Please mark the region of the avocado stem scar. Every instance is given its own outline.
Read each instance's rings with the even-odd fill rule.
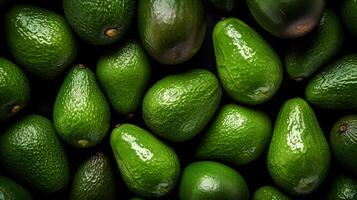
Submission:
[[[127,119],[131,119],[134,118],[135,115],[133,113],[129,113],[126,117]]]
[[[78,64],[77,67],[81,69],[83,69],[87,67],[83,64]]]
[[[304,77],[300,76],[298,77],[297,77],[292,78],[296,81],[300,81],[304,80]]]
[[[11,109],[11,113],[16,113],[21,110],[21,106],[20,105],[16,105]]]
[[[78,144],[82,147],[86,147],[89,143],[89,141],[87,140],[78,140]]]
[[[119,32],[117,28],[110,28],[105,31],[105,35],[110,38],[115,38],[119,33]]]
[[[343,124],[339,127],[339,131],[341,135],[342,134],[345,132],[346,132],[348,127],[347,128],[347,124]]]
[[[119,124],[115,125],[115,128],[119,128],[117,127],[121,126],[120,122]]]

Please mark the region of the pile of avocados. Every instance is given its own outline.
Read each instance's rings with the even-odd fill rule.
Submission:
[[[58,1],[36,0],[0,0],[0,133],[0,200],[114,200],[118,199],[139,200],[145,199],[214,200],[357,200],[357,0],[325,0],[66,0]]]

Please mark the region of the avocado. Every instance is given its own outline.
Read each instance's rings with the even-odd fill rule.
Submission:
[[[180,183],[179,188],[179,200],[223,200],[249,200],[249,190],[247,185],[245,181],[239,173],[233,169],[227,166],[217,162],[209,161],[198,161],[190,164],[184,169]]]
[[[303,80],[309,77],[330,61],[339,51],[343,45],[344,35],[342,26],[337,16],[333,10],[327,9],[324,13],[321,19],[319,24],[316,29],[304,37],[294,40],[290,43],[286,53],[285,54],[285,66],[288,73],[291,78],[297,81]]]
[[[16,62],[34,75],[42,79],[46,80],[55,78],[65,70],[74,59],[77,53],[77,44],[68,24],[63,17],[51,11],[37,7],[25,5],[15,5],[7,14],[5,18],[5,32],[9,48]]]
[[[96,45],[104,45],[114,43],[123,37],[130,25],[136,9],[136,0],[88,0],[84,1],[80,0],[63,0],[63,9],[66,18],[73,29],[82,39],[91,44]]]
[[[356,200],[357,198],[357,180],[351,178],[343,175],[340,175],[334,179],[327,194],[328,200]]]
[[[230,12],[236,7],[238,0],[207,0],[209,4],[218,10],[226,12]]]
[[[0,199],[5,200],[31,200],[33,199],[30,193],[24,188],[23,187],[12,180],[3,176],[0,176]]]
[[[331,131],[329,139],[332,152],[334,156],[344,168],[353,173],[357,176],[357,159],[356,161],[357,155],[357,115],[349,115],[343,117],[336,122],[333,126]]]
[[[294,98],[285,102],[281,109],[277,118],[271,142],[269,148],[267,158],[267,167],[270,175],[277,185],[292,195],[306,195],[317,189],[323,182],[329,170],[330,162],[330,153],[329,146],[316,118],[315,114],[306,101],[300,98]]]
[[[340,12],[342,21],[349,31],[356,37],[357,37],[357,12],[356,14],[357,6],[357,2],[354,0],[343,0],[341,4]]]
[[[0,134],[0,158],[2,167],[13,176],[36,189],[45,193],[52,193],[61,190],[68,184],[70,176],[69,165],[66,153],[56,134],[52,124],[47,118],[37,115],[29,115],[16,122],[6,129],[4,133]]]
[[[224,89],[230,97],[239,102],[252,105],[264,103],[274,95],[280,86],[282,79],[282,65],[278,56],[265,40],[248,25],[236,18],[228,18],[220,21],[216,24],[213,33],[213,40],[218,74]]]
[[[118,125],[112,132],[110,142],[118,167],[124,181],[130,190],[141,196],[148,197],[160,197],[165,195],[172,191],[179,177],[180,171],[180,164],[178,158],[173,149],[156,138],[145,130],[137,126],[130,124],[124,124],[122,125]]]
[[[222,107],[211,124],[206,130],[202,140],[199,143],[196,152],[196,158],[203,160],[216,160],[237,165],[241,165],[249,163],[259,157],[268,146],[272,132],[272,126],[269,117],[263,112],[233,104],[229,104]]]
[[[98,152],[83,162],[79,167],[75,173],[73,182],[70,194],[70,200],[115,200],[115,193],[117,189],[115,185],[114,173],[109,159],[106,155],[100,152]]]
[[[30,89],[29,82],[26,76],[23,71],[10,61],[4,58],[0,57],[0,122],[9,119],[25,107],[27,106],[30,96]]]
[[[53,118],[55,128],[60,137],[69,144],[78,148],[87,148],[98,144],[104,137],[109,129],[110,121],[110,109],[108,104],[96,81],[94,73],[88,68],[82,64],[79,64],[72,68],[65,78],[63,83],[59,91],[54,105]]]
[[[322,108],[329,109],[345,109],[356,110],[357,108],[357,54],[352,54],[350,55],[346,55],[332,63],[331,65],[314,77],[308,84],[305,92],[306,98],[309,102]]]
[[[192,138],[203,130],[213,116],[220,103],[222,92],[219,82],[214,74],[206,70],[197,68],[181,73],[167,76],[160,80],[151,87],[146,94],[143,101],[143,118],[147,126],[156,134],[168,140],[176,142],[180,142],[188,140]]]
[[[259,25],[271,34],[278,37],[283,38],[296,38],[305,35],[311,31],[319,22],[324,9],[325,4],[325,0],[247,0],[248,7],[252,15]]]
[[[140,38],[143,45],[147,52],[156,60],[161,63],[170,65],[182,63],[188,60],[194,56],[200,48],[204,39],[207,27],[204,8],[200,0],[139,0],[138,11],[138,29]]]
[[[264,186],[262,187],[261,187],[257,190],[256,190],[253,196],[252,200],[290,200],[290,198],[289,197],[285,195],[276,188],[271,186]]]
[[[142,102],[142,99],[151,76],[151,67],[149,59],[139,42],[135,41],[129,41],[119,48],[102,56],[98,62],[96,72],[98,79],[115,110],[120,114],[128,117],[136,113]]]

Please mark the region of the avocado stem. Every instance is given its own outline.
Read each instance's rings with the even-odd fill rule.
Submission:
[[[87,67],[83,64],[78,64],[77,67],[81,69],[83,69]]]
[[[119,124],[115,125],[115,128],[119,128],[117,127],[121,126],[120,122]]]
[[[87,140],[78,140],[78,144],[82,147],[86,147],[89,143],[89,141]]]
[[[20,105],[16,105],[11,109],[11,113],[16,113],[21,110],[21,106]]]
[[[119,35],[119,31],[115,28],[110,28],[105,31],[105,35],[110,38],[114,38],[117,37],[118,33]]]
[[[304,80],[304,77],[300,76],[301,77],[295,77],[292,79],[299,82]]]
[[[348,127],[347,128],[347,124],[343,124],[339,127],[339,131],[341,135],[342,134],[346,132]]]
[[[131,119],[134,118],[135,115],[133,113],[129,113],[126,117],[127,119]]]

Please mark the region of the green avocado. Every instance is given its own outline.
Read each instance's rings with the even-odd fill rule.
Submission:
[[[52,124],[47,118],[37,115],[29,115],[14,123],[0,135],[0,155],[1,165],[6,171],[19,180],[26,183],[36,189],[45,193],[52,193],[63,189],[68,183],[70,178],[69,163],[63,147],[56,134]]]
[[[69,144],[78,148],[86,148],[94,146],[101,142],[107,133],[110,123],[110,108],[104,95],[101,91],[95,77],[94,73],[88,68],[81,64],[77,65],[67,74],[59,91],[54,105],[53,118],[55,128],[60,137]]]
[[[328,67],[313,78],[308,84],[305,92],[306,94],[306,99],[311,103],[320,107],[327,109],[344,109],[357,110],[357,54],[353,54],[351,55],[347,55],[339,59],[333,63]]]
[[[343,175],[342,175],[335,178],[332,183],[329,191],[327,194],[328,200],[356,200],[357,198],[357,180],[351,178]]]
[[[63,3],[64,14],[69,23],[77,34],[84,40],[89,43],[95,45],[102,45],[114,43],[123,37],[130,25],[136,9],[136,0],[64,0]]]
[[[130,41],[115,51],[106,54],[99,59],[97,66],[96,73],[98,80],[101,84],[115,110],[120,114],[129,117],[136,113],[142,102],[142,99],[151,76],[151,68],[150,61],[140,43],[134,41]]]
[[[222,92],[219,82],[214,74],[204,69],[192,69],[183,73],[168,76],[160,80],[151,87],[146,94],[143,101],[143,118],[147,126],[156,134],[168,140],[176,142],[180,142],[188,140],[192,138],[203,130],[213,116],[220,103]]]
[[[203,138],[199,144],[196,153],[196,157],[202,160],[217,160],[238,165],[246,164],[258,158],[268,146],[272,132],[272,127],[270,119],[265,113],[238,105],[229,104],[222,107],[213,121],[206,131]]]
[[[342,21],[349,31],[356,37],[357,37],[357,11],[356,13],[357,7],[357,1],[353,0],[343,0],[341,4],[341,7],[340,12]]]
[[[233,169],[223,164],[211,161],[202,161],[189,164],[184,170],[182,176],[179,187],[179,199],[182,200],[227,200],[249,200],[249,190],[247,185],[245,181],[239,173]]]
[[[230,18],[219,21],[216,25],[213,32],[213,36],[214,50],[216,59],[218,74],[224,89],[230,97],[239,102],[252,105],[264,103],[274,95],[280,86],[282,79],[282,64],[277,54],[261,36],[245,23],[235,18]]]
[[[26,76],[23,71],[10,61],[4,58],[0,57],[0,122],[9,119],[25,107],[27,106],[30,96],[30,89],[29,82]]]
[[[339,51],[343,45],[344,35],[342,26],[337,16],[333,10],[327,9],[324,13],[321,19],[319,24],[314,31],[304,37],[294,40],[290,44],[285,55],[285,66],[288,73],[291,78],[297,81],[303,80],[309,77],[317,71],[333,58]]]
[[[27,70],[36,76],[42,79],[54,79],[66,69],[74,59],[77,53],[77,47],[75,39],[71,31],[69,26],[63,17],[51,11],[37,7],[22,5],[16,5],[8,12],[5,18],[5,32],[9,48],[16,62],[22,66]]]
[[[24,188],[23,187],[12,180],[9,179],[3,176],[0,176],[0,199],[5,200],[31,200],[33,199],[30,193]]]
[[[329,146],[316,118],[315,114],[306,101],[300,98],[294,98],[285,102],[280,111],[274,129],[274,131],[267,155],[267,167],[270,174],[275,183],[289,193],[295,195],[306,195],[317,189],[323,182],[328,173],[330,164],[330,153]]]
[[[205,35],[207,26],[205,16],[204,8],[200,0],[139,0],[138,11],[138,29],[140,38],[145,49],[154,59],[164,64],[178,64],[187,61],[195,55],[202,45]]]
[[[325,0],[247,0],[248,7],[251,13],[260,26],[273,35],[282,38],[295,38],[300,37],[310,32],[319,22],[324,9],[325,4]]]
[[[159,140],[142,128],[129,124],[124,124],[116,127],[113,131],[110,140],[111,146],[121,174],[124,181],[130,190],[141,196],[148,197],[160,197],[170,193],[173,189],[180,175],[180,164],[178,158],[173,149]]]
[[[264,186],[262,187],[261,187],[257,190],[256,190],[253,196],[252,200],[290,200],[290,198],[289,197],[285,195],[276,188],[271,186]]]
[[[218,10],[226,12],[231,12],[236,6],[238,2],[238,0],[207,0],[209,4]]]

